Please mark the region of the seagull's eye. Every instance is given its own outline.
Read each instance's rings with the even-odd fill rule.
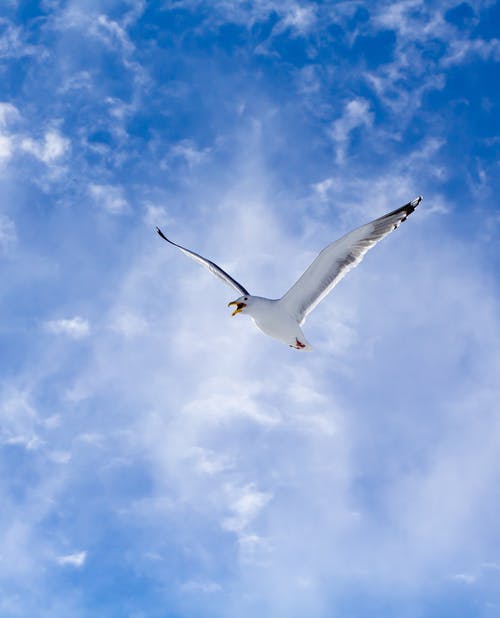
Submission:
[[[245,302],[247,300],[249,299],[246,297],[244,297]]]

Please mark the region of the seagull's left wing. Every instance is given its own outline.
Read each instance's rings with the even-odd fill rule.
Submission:
[[[317,257],[297,281],[280,300],[286,310],[302,324],[307,316],[317,305],[349,271],[361,262],[366,252],[392,231],[396,229],[415,209],[422,200],[421,195],[403,206],[375,220],[352,231],[326,247]]]
[[[246,289],[215,263],[186,248],[181,246],[167,238],[158,227],[156,228],[158,235],[167,242],[180,249],[183,253],[197,262],[206,268],[215,275],[224,281],[224,282],[237,291],[242,295],[250,295]]]

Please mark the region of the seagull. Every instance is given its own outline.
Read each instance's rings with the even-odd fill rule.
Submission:
[[[418,196],[403,206],[385,215],[355,229],[325,247],[290,289],[280,299],[270,299],[252,295],[237,281],[215,263],[188,249],[168,239],[157,226],[156,230],[160,237],[206,268],[240,294],[239,298],[228,303],[228,307],[235,307],[232,316],[239,314],[248,314],[262,332],[299,351],[310,351],[312,347],[305,337],[301,328],[307,316],[339,282],[346,274],[361,262],[368,250],[393,231],[412,213],[422,200],[422,196]]]

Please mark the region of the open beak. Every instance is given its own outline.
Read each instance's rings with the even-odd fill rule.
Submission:
[[[241,302],[231,301],[233,302],[228,303],[228,307],[235,306],[236,306],[236,309],[233,311],[232,316],[234,316],[238,313],[242,311],[243,308],[247,306],[245,303]]]

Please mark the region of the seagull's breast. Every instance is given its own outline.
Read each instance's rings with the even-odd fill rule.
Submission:
[[[251,316],[258,327],[268,334],[273,334],[294,326],[295,320],[284,311],[277,301],[272,300],[262,299],[262,301],[257,303],[252,307]]]
[[[297,320],[290,315],[279,301],[262,298],[254,298],[251,306],[247,312],[252,318],[257,327],[264,333],[289,345],[295,345],[296,338],[305,341],[303,334]]]

